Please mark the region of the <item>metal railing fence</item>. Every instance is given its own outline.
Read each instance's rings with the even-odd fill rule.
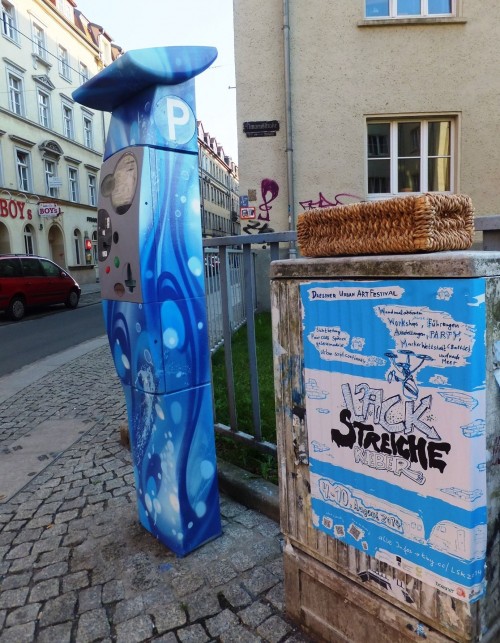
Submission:
[[[246,322],[246,311],[244,299],[244,286],[243,253],[241,249],[228,249],[224,258],[224,270],[221,270],[221,258],[219,252],[213,248],[206,248],[204,252],[206,301],[209,335],[209,345],[212,352],[218,349],[224,342],[224,314],[228,314],[231,333],[233,333]],[[222,303],[222,288],[227,289],[227,310],[223,310]],[[227,281],[223,281],[222,275],[226,275]]]
[[[276,444],[263,440],[261,425],[261,414],[255,330],[255,314],[259,307],[259,300],[257,294],[257,275],[263,254],[265,255],[264,266],[267,266],[267,302],[260,302],[265,310],[270,308],[269,276],[269,262],[280,258],[280,243],[295,241],[296,234],[293,232],[211,238],[203,239],[205,258],[205,281],[206,287],[209,335],[212,351],[223,347],[226,378],[226,387],[229,415],[229,426],[220,422],[215,417],[215,429],[219,433],[270,454],[276,454]],[[252,427],[239,427],[237,414],[231,335],[245,322],[247,327],[248,366],[250,374],[250,390],[252,413]],[[266,297],[265,291],[261,297]]]

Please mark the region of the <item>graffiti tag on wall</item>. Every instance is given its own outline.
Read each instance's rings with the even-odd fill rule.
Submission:
[[[243,228],[243,231],[248,234],[253,234],[270,233],[275,231],[269,224],[270,218],[270,212],[272,209],[271,203],[279,196],[279,185],[272,179],[263,179],[261,183],[261,192],[262,202],[258,208],[258,215],[257,219],[247,223]]]
[[[364,200],[360,197],[349,193],[339,193],[335,195],[333,202],[324,197],[323,193],[319,191],[318,199],[315,201],[311,199],[298,202],[304,210],[309,210],[317,208],[330,207],[335,207],[341,205],[346,205],[352,202],[353,199],[356,202]]]
[[[251,234],[270,233],[276,231],[270,225],[272,204],[277,198],[279,194],[279,184],[273,179],[266,178],[261,180],[261,197],[262,201],[258,206],[257,218],[255,220],[247,221],[243,229],[244,233]],[[300,206],[305,210],[326,207],[335,207],[341,205],[346,205],[350,203],[363,201],[362,197],[348,193],[338,193],[333,197],[333,201],[326,198],[320,191],[317,199],[310,199],[299,201]]]

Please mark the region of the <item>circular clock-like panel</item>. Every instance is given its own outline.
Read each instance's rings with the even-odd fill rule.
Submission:
[[[114,188],[115,180],[114,182],[114,177],[112,174],[108,174],[103,180],[101,183],[101,194],[105,197],[110,197]]]
[[[111,200],[114,210],[119,214],[125,214],[132,204],[135,194],[138,178],[138,170],[136,158],[132,153],[125,153],[118,162],[113,175],[114,183],[111,193]]]

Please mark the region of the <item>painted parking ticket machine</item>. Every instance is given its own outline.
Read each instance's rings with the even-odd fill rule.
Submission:
[[[221,527],[217,481],[201,231],[194,77],[209,67],[218,54],[214,47],[164,47],[129,51],[72,93],[76,101],[90,108],[112,112],[101,173],[98,209],[98,258],[105,322],[114,363],[125,393],[137,494],[139,519],[144,527],[177,555],[184,555],[221,533]]]

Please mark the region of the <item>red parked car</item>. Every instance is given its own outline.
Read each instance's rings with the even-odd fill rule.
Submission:
[[[0,255],[0,311],[5,311],[10,318],[17,321],[23,318],[27,308],[38,306],[63,303],[69,308],[77,308],[81,292],[80,286],[68,272],[47,258],[29,255],[10,255]]]

